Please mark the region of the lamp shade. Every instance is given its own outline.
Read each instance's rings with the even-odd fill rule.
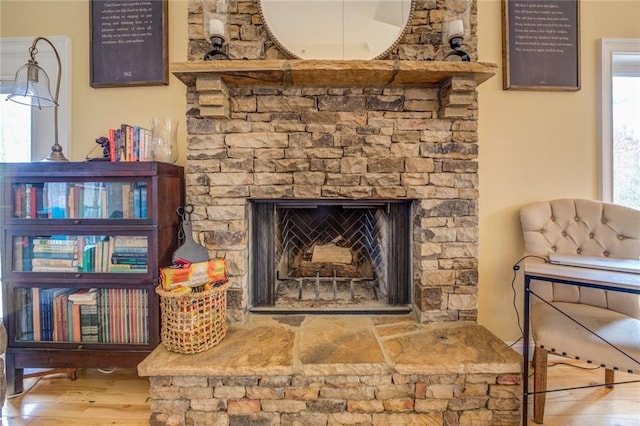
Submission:
[[[31,60],[16,72],[14,90],[7,98],[14,102],[38,108],[47,107],[53,107],[58,105],[57,101],[50,91],[50,84],[48,74],[33,60]]]

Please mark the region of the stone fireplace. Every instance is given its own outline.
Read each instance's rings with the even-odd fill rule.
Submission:
[[[253,280],[262,279],[255,243],[252,219],[256,200],[313,201],[317,203],[340,203],[411,202],[407,240],[401,243],[410,258],[403,275],[393,277],[383,285],[399,286],[398,279],[409,281],[402,302],[420,322],[477,320],[478,186],[478,108],[476,87],[496,73],[496,65],[477,62],[442,61],[449,48],[442,39],[443,26],[457,13],[470,13],[470,35],[465,41],[465,50],[476,60],[475,2],[414,0],[413,15],[401,40],[385,60],[289,60],[267,36],[256,0],[228,2],[226,16],[230,37],[229,56],[240,60],[200,61],[209,47],[203,34],[201,2],[190,1],[190,62],[172,64],[172,72],[187,85],[187,201],[195,206],[193,225],[197,240],[206,246],[211,254],[228,258],[233,284],[228,296],[230,317],[239,321],[264,301],[256,302]],[[274,258],[268,268],[268,280],[278,280]]]
[[[409,219],[410,226],[411,278],[408,304],[420,322],[475,320],[477,316],[478,174],[477,98],[476,86],[494,73],[496,67],[479,63],[388,61],[246,61],[188,63],[173,72],[187,83],[189,107],[188,130],[187,200],[195,206],[193,224],[199,240],[215,255],[226,256],[230,264],[233,286],[229,291],[229,310],[233,319],[240,320],[253,308],[251,285],[252,257],[251,200],[316,200],[322,202],[345,202],[410,201],[413,205]]]
[[[209,44],[204,40],[200,2],[190,1],[189,62],[172,64],[171,70],[186,86],[188,136],[186,178],[187,201],[196,207],[191,219],[197,240],[207,248],[211,256],[227,257],[233,286],[227,291],[229,333],[218,346],[196,355],[173,354],[160,345],[138,368],[139,374],[151,377],[152,424],[219,424],[240,425],[427,424],[432,425],[519,424],[521,400],[521,357],[476,322],[478,282],[478,119],[477,86],[496,74],[496,65],[476,62],[475,1],[414,0],[412,19],[399,44],[383,60],[296,60],[286,58],[265,34],[256,1],[228,1],[229,61],[200,61]],[[441,37],[448,10],[470,4],[471,35],[464,43],[474,62],[441,61],[448,49]],[[377,315],[334,315],[340,311]]]

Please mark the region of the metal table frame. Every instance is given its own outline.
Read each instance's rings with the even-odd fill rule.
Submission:
[[[571,285],[640,295],[640,274],[600,270],[560,265],[537,261],[526,261],[524,268],[524,288],[523,349],[523,389],[522,412],[522,425],[526,426],[528,419],[528,408],[529,386],[528,382],[529,370],[530,316],[530,297],[532,293],[530,287],[531,279],[561,284]]]

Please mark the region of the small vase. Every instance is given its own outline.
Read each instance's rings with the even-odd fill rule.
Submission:
[[[153,160],[156,161],[170,163],[175,163],[178,159],[177,136],[178,121],[171,118],[162,118],[156,117],[151,119],[151,130],[152,134],[151,147],[151,155]]]

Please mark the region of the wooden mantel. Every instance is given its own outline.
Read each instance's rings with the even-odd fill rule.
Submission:
[[[497,65],[489,63],[450,61],[352,60],[224,60],[220,61],[197,61],[172,63],[170,68],[173,74],[187,85],[194,85],[199,76],[219,77],[228,85],[270,86],[327,87],[381,86],[415,86],[436,85],[454,75],[474,75],[477,85],[491,78],[497,71]]]
[[[195,87],[199,98],[199,113],[201,117],[220,118],[228,118],[230,114],[230,104],[228,86],[314,87],[383,87],[387,86],[400,87],[437,87],[461,79],[471,83],[472,89],[492,77],[497,71],[497,65],[487,63],[471,62],[372,60],[222,60],[220,61],[197,61],[172,63],[170,68],[173,74],[189,87]],[[445,104],[452,105],[450,100]]]

